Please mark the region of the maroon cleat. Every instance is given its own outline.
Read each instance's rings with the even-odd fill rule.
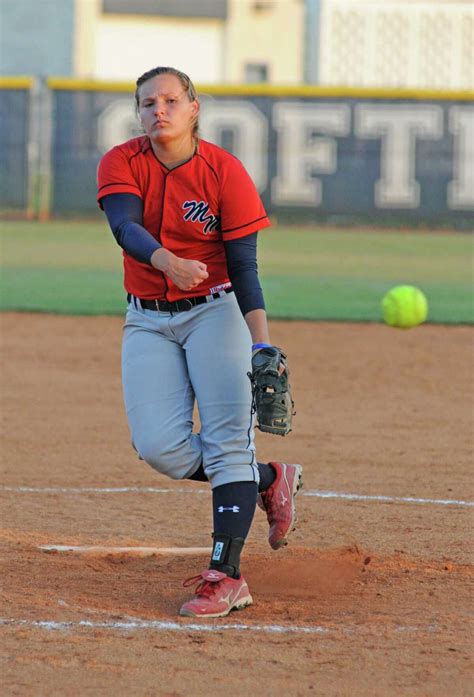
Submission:
[[[181,616],[212,618],[227,616],[232,610],[242,609],[252,604],[253,601],[244,578],[234,579],[219,571],[210,569],[188,579],[182,585],[188,587],[197,583],[199,584],[196,588],[194,598],[182,605],[180,612]]]
[[[295,496],[302,487],[302,469],[300,465],[272,462],[268,464],[276,471],[276,478],[272,485],[265,491],[260,493],[257,504],[266,512],[269,525],[269,545],[276,550],[288,544],[288,537],[295,528],[296,520]]]

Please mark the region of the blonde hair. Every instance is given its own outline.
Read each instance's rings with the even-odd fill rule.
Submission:
[[[166,74],[170,74],[176,76],[180,82],[190,102],[198,101],[198,96],[193,83],[187,74],[175,68],[167,66],[161,66],[150,69],[139,77],[136,82],[135,96],[136,108],[139,109],[139,88],[147,81],[159,75]],[[199,126],[198,115],[192,120],[192,136],[196,139],[198,138]]]

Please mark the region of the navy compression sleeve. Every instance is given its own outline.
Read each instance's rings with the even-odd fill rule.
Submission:
[[[265,309],[263,294],[258,276],[257,255],[257,232],[249,235],[229,241],[224,243],[229,276],[241,311],[244,316],[249,312],[256,309]]]
[[[141,198],[133,194],[125,193],[109,194],[101,199],[102,206],[117,242],[128,254],[138,261],[149,264],[152,254],[162,246],[143,226],[143,202]]]

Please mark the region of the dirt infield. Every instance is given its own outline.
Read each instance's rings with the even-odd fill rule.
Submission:
[[[210,547],[210,495],[201,483],[170,482],[137,460],[131,448],[121,400],[120,370],[120,318],[82,318],[8,313],[1,316],[2,368],[2,436],[0,636],[1,646],[0,692],[4,696],[96,695],[171,696],[227,694],[428,697],[471,694],[473,628],[469,624],[469,590],[472,585],[472,419],[472,328],[425,326],[405,332],[370,324],[272,323],[272,339],[289,352],[297,412],[293,433],[283,440],[257,434],[259,458],[302,462],[306,485],[299,499],[299,526],[288,548],[275,553],[267,546],[265,516],[258,510],[242,562],[255,605],[222,620],[191,621],[176,615],[187,594],[181,583],[206,565],[206,554],[170,555],[46,553],[39,545],[91,545],[165,547]]]

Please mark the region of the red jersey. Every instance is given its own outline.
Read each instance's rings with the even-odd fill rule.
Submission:
[[[113,148],[104,155],[98,169],[98,201],[107,194],[129,193],[139,196],[143,201],[143,226],[164,247],[180,257],[197,260],[206,264],[209,277],[191,292],[180,290],[166,275],[147,264],[136,260],[124,251],[124,284],[127,292],[144,299],[164,299],[171,301],[186,297],[205,295],[230,285],[223,242],[245,236],[269,226],[270,222],[252,180],[239,160],[223,149],[201,139],[195,154],[191,159],[170,171],[156,158],[147,135],[127,141]]]

